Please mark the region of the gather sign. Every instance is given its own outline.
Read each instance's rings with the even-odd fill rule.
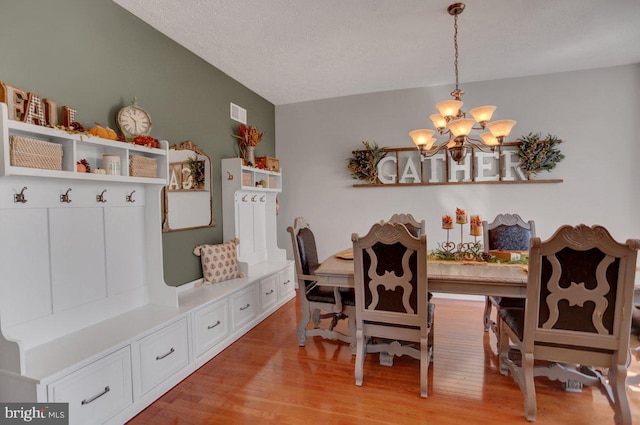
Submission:
[[[520,158],[517,153],[518,143],[511,143],[496,147],[493,152],[484,152],[477,148],[467,148],[467,152],[460,162],[453,161],[445,148],[431,157],[422,157],[419,151],[414,148],[388,148],[384,150],[389,153],[377,163],[377,168],[379,184],[388,185],[442,184],[451,183],[492,182],[516,182],[528,180],[520,165]]]

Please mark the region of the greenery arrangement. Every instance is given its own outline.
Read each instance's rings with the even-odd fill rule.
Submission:
[[[352,157],[347,159],[348,161],[348,167],[354,179],[366,180],[369,184],[374,184],[378,182],[378,175],[377,166],[379,161],[388,154],[384,151],[384,147],[380,147],[374,142],[362,141],[363,144],[366,150],[360,150],[352,151]]]
[[[530,133],[529,135],[523,136],[517,140],[520,144],[517,152],[521,160],[521,167],[528,179],[532,176],[541,171],[549,171],[556,167],[558,162],[562,161],[565,157],[556,146],[563,141],[550,133],[544,140],[540,133]]]
[[[193,157],[188,157],[187,164],[193,178],[193,189],[204,189],[205,183],[205,161],[197,159],[197,155]]]
[[[486,252],[481,251],[483,246],[479,245],[479,249],[475,249],[465,253],[466,252],[455,251],[453,252],[445,250],[439,243],[438,247],[430,252],[428,258],[433,260],[454,261],[472,261],[503,264],[515,264],[528,265],[529,260],[528,256],[522,256],[520,260],[508,261],[500,259]]]

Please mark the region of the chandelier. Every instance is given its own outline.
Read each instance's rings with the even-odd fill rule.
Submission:
[[[449,5],[447,12],[454,17],[454,38],[455,58],[454,62],[455,74],[455,90],[450,93],[454,99],[440,102],[435,105],[439,113],[429,116],[440,135],[448,135],[448,141],[435,146],[434,130],[426,129],[413,130],[409,134],[418,149],[423,157],[431,157],[444,148],[448,150],[453,160],[459,163],[463,160],[469,147],[477,148],[485,152],[494,151],[495,147],[501,145],[509,134],[516,121],[512,120],[500,120],[489,122],[497,106],[490,105],[477,107],[470,110],[469,114],[474,118],[467,118],[466,114],[461,108],[463,104],[461,97],[465,92],[459,89],[458,64],[458,17],[464,10],[465,6],[462,2]],[[479,139],[471,136],[472,130],[480,131],[489,130],[479,134]]]

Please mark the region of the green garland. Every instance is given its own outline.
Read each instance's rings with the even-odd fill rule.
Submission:
[[[352,151],[352,157],[347,159],[348,161],[348,167],[354,179],[366,180],[369,184],[374,184],[378,182],[378,173],[377,166],[379,161],[388,154],[384,151],[384,147],[380,147],[374,142],[362,141],[363,145],[365,146],[365,150],[360,150]]]
[[[520,166],[525,173],[528,179],[539,172],[552,170],[558,163],[562,161],[565,157],[556,146],[563,141],[552,134],[548,134],[546,139],[541,139],[541,133],[530,133],[529,135],[523,136],[517,140],[520,144],[517,153],[520,158],[521,162]]]

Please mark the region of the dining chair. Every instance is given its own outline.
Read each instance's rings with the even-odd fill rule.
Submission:
[[[326,339],[350,342],[353,353],[355,349],[355,297],[353,289],[347,289],[329,288],[317,285],[317,280],[314,274],[319,265],[315,237],[307,221],[302,217],[297,217],[294,222],[287,230],[291,235],[294,256],[299,287],[298,292],[302,316],[297,331],[298,346],[305,346],[306,337],[320,336]],[[338,321],[347,318],[351,335],[345,334],[334,329]],[[331,319],[330,323],[323,328],[320,321],[324,319]],[[313,323],[314,329],[306,329],[311,319]]]
[[[482,222],[484,246],[484,251],[497,250],[528,251],[531,238],[536,236],[534,220],[530,220],[526,222],[517,214],[498,214],[491,223],[484,221]],[[484,324],[484,329],[486,333],[490,328],[499,338],[499,331],[497,328],[497,323],[491,319],[492,306],[495,306],[497,311],[502,307],[519,307],[524,308],[524,299],[490,296],[485,297]]]
[[[627,365],[637,251],[640,247],[640,240],[628,239],[624,245],[616,242],[605,228],[600,226],[589,227],[582,224],[575,227],[561,226],[551,238],[543,242],[537,237],[531,240],[529,256],[529,269],[525,309],[513,308],[500,308],[498,316],[501,331],[499,356],[500,370],[505,375],[510,372],[523,393],[526,419],[534,422],[536,413],[536,398],[534,378],[537,374],[533,362],[543,361],[576,364],[581,369],[587,367],[608,369],[608,373],[590,368],[603,385],[614,407],[614,419],[617,424],[631,424],[631,415],[626,390]]]
[[[426,236],[423,232],[418,239],[412,235],[404,224],[388,223],[375,223],[366,236],[360,237],[356,232],[352,235],[354,262],[354,273],[356,304],[356,350],[355,381],[358,386],[363,385],[364,363],[366,353],[384,352],[398,356],[407,355],[420,360],[420,396],[427,398],[428,367],[431,360],[431,351],[428,344],[428,338],[432,330],[433,306],[430,310],[427,298],[427,259]],[[377,338],[382,339],[383,343],[376,343]]]

